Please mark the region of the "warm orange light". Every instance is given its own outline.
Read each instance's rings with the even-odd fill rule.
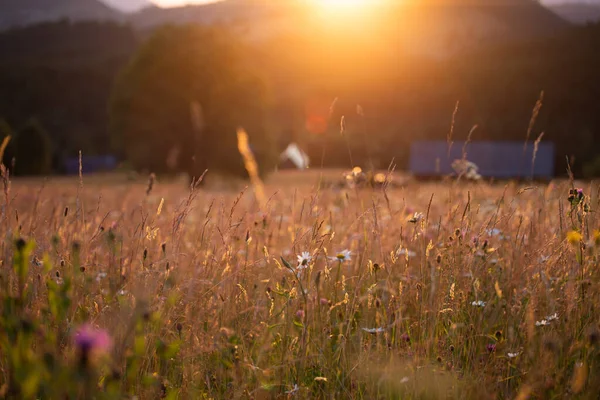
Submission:
[[[344,9],[359,8],[366,6],[373,1],[369,0],[314,0],[322,6],[326,8]]]
[[[324,13],[329,16],[333,14],[337,15],[354,16],[359,16],[374,10],[374,6],[383,2],[385,0],[308,0],[317,6]]]

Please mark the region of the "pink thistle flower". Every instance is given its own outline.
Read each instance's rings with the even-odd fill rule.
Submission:
[[[89,353],[94,352],[103,353],[108,351],[112,345],[112,341],[107,331],[102,329],[97,329],[89,324],[84,324],[75,332],[74,341],[77,346],[83,355],[87,356]]]

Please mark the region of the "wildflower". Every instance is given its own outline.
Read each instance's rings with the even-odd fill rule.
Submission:
[[[467,160],[460,160],[458,159],[453,161],[451,165],[454,170],[458,176],[463,176],[469,180],[477,180],[481,179],[481,175],[478,172],[478,166],[474,163]]]
[[[559,314],[555,313],[554,314],[547,316],[543,319],[540,321],[536,321],[535,324],[537,326],[545,326],[550,325],[551,322],[557,320],[558,320],[558,315]]]
[[[300,320],[303,320],[305,316],[305,314],[304,310],[301,309],[296,312],[296,318]]]
[[[495,236],[499,236],[503,233],[502,232],[500,229],[494,228],[487,231],[487,233],[488,235],[493,237]]]
[[[107,277],[107,273],[103,272],[99,272],[101,273],[98,273],[96,277],[96,281],[99,282],[103,279]]]
[[[296,384],[295,383],[293,387],[291,390],[284,392],[287,394],[293,395],[294,394],[299,391],[299,386]]]
[[[312,261],[312,257],[309,252],[305,252],[307,251],[301,253],[301,254],[297,256],[298,264],[298,269],[303,269],[307,267]]]
[[[329,300],[325,298],[321,298],[320,301],[321,306],[325,306],[329,304]]]
[[[416,252],[409,250],[405,248],[400,248],[396,253],[397,256],[405,255],[407,257],[414,257],[416,256]]]
[[[584,189],[578,188],[576,189],[570,189],[569,192],[568,200],[571,204],[573,207],[578,205],[579,204],[584,200],[585,196],[583,190]]]
[[[515,358],[520,355],[520,352],[516,352],[514,353],[508,352],[510,353],[507,353],[508,358]]]
[[[330,259],[335,260],[336,260],[342,263],[346,261],[350,261],[351,259],[351,251],[346,249],[338,253],[337,254],[335,257],[330,257]]]
[[[127,291],[123,289],[120,290],[116,293],[120,296],[125,296],[127,293]]]
[[[551,315],[546,317],[546,321],[547,320],[550,322],[556,320],[558,320],[558,315],[559,314],[555,313]]]
[[[381,333],[385,331],[385,328],[381,327],[377,328],[362,328],[362,330],[368,333],[373,334]]]
[[[409,335],[407,333],[404,333],[400,336],[400,340],[406,342],[406,343],[410,343],[411,340]]]
[[[93,354],[102,354],[107,352],[110,348],[112,344],[110,336],[106,330],[94,328],[91,324],[85,324],[77,330],[74,336],[74,341],[80,352],[80,360],[83,365],[87,365],[90,357]]]
[[[575,245],[579,244],[582,240],[583,238],[582,234],[576,231],[572,230],[567,233],[567,240],[571,245]]]
[[[386,183],[387,177],[385,174],[381,173],[378,173],[374,175],[373,179],[374,183],[381,185]]]
[[[423,214],[419,212],[415,212],[412,217],[407,221],[415,224],[423,220],[424,216]]]
[[[493,344],[491,343],[486,345],[486,350],[490,353],[494,352],[496,349],[496,344]]]
[[[471,302],[472,306],[479,307],[485,307],[486,303],[486,302],[479,300]]]

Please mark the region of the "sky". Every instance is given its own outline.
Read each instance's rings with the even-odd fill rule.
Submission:
[[[108,4],[126,11],[131,11],[137,9],[151,1],[152,2],[162,7],[170,7],[179,6],[187,4],[200,4],[214,2],[219,0],[101,0]],[[555,3],[578,3],[576,2],[585,3],[600,4],[600,0],[541,0],[542,3],[550,4]],[[271,0],[274,1],[278,0]]]

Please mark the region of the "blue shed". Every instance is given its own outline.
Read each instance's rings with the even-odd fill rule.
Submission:
[[[523,150],[524,142],[507,142],[475,141],[467,144],[465,148],[466,159],[479,167],[478,173],[483,177],[498,178],[525,178],[550,179],[554,177],[555,148],[553,143],[539,143],[532,172],[532,163],[534,148],[534,142],[528,143],[525,152]],[[463,159],[463,150],[464,142],[457,142],[453,143],[448,154],[448,143],[444,141],[418,141],[411,144],[409,168],[416,177],[433,177],[453,174],[452,161]]]
[[[100,156],[82,156],[82,173],[85,174],[100,172],[104,172],[114,170],[117,166],[117,158],[111,155],[104,155]],[[72,157],[64,160],[64,164],[65,172],[69,175],[77,175],[79,172],[79,157]]]

